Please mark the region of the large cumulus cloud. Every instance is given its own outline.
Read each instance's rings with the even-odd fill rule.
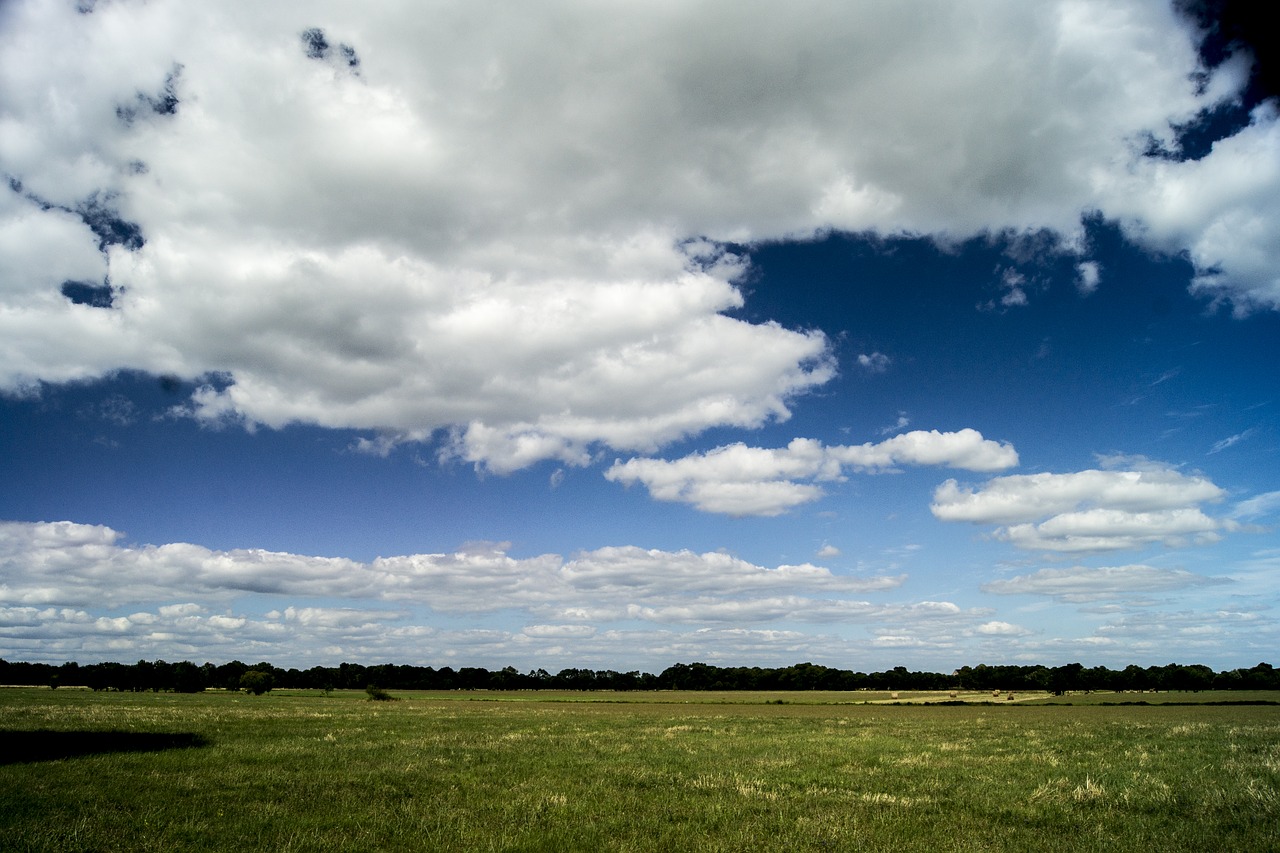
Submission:
[[[1152,249],[1186,251],[1198,268],[1196,286],[1244,311],[1276,307],[1277,117],[1261,107],[1249,127],[1196,162],[1143,157],[1152,145],[1176,148],[1174,127],[1240,89],[1241,62],[1201,77],[1189,25],[1156,3],[1048,3],[695,4],[404,5],[99,3],[81,15],[73,4],[8,3],[0,31],[0,265],[0,386],[94,378],[123,367],[210,381],[190,401],[191,414],[277,426],[293,422],[382,430],[390,441],[448,435],[443,452],[501,471],[548,459],[582,465],[602,447],[645,452],[715,426],[752,427],[787,416],[792,400],[834,375],[824,335],[730,318],[747,260],[725,247],[837,229],[925,233],[947,242],[986,232],[1052,232],[1059,250],[1078,250],[1081,217],[1100,210]]]

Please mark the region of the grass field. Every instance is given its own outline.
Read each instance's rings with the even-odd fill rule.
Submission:
[[[822,693],[443,693],[400,693],[400,702],[370,702],[363,693],[139,694],[33,689],[0,689],[0,848],[7,850],[814,850],[957,851],[1280,850],[1280,705],[1190,705],[1104,706],[1100,701],[1185,701],[1276,697],[1196,694],[1101,694],[955,705],[917,704],[946,696]]]

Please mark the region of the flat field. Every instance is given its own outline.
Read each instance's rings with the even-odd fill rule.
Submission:
[[[1106,706],[1101,701],[1196,702],[1277,696],[1095,694],[1068,705],[1027,697],[987,704],[918,704],[931,696],[825,693],[397,693],[399,702],[371,702],[363,693],[139,694],[4,688],[0,693],[0,848],[7,850],[646,850],[949,851],[1280,850],[1280,705],[1189,705]]]

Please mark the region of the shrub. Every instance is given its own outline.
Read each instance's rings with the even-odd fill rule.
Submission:
[[[369,684],[365,689],[371,701],[393,701],[396,697],[392,696],[385,691],[373,684]]]

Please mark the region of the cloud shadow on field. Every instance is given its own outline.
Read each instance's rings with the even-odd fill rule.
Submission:
[[[167,750],[209,746],[211,742],[203,735],[186,732],[165,733],[113,731],[96,731],[0,730],[0,765],[40,762],[95,755],[126,752],[157,752]]]

